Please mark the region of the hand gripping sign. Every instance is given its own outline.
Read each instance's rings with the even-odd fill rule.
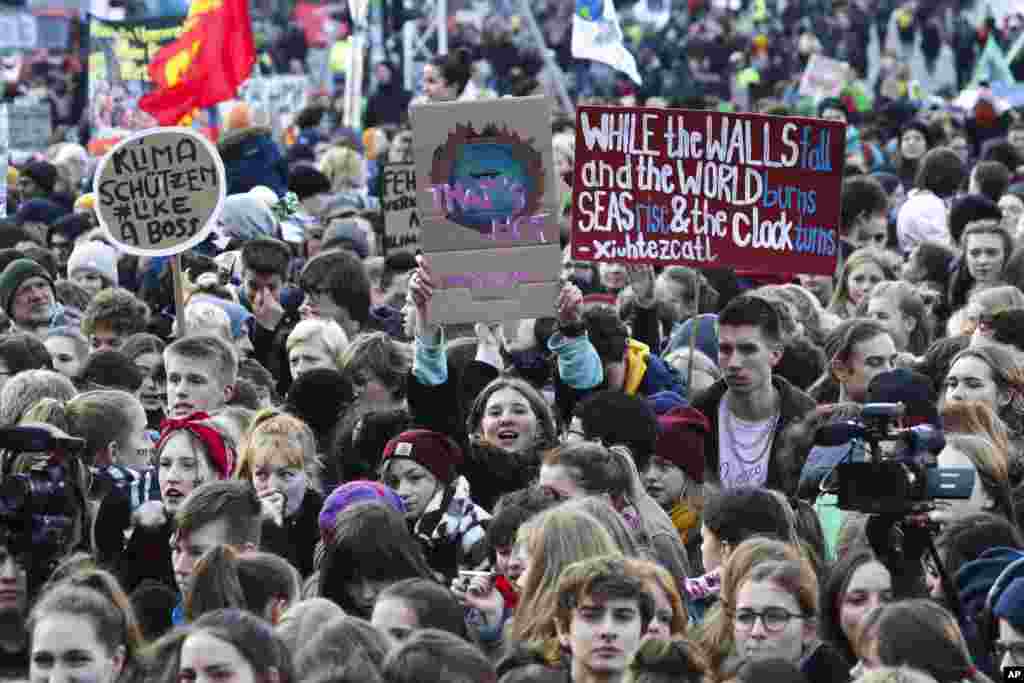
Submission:
[[[97,212],[101,226],[118,248],[129,253],[146,256],[166,256],[180,253],[201,243],[212,230],[221,211],[226,193],[226,177],[223,162],[215,147],[203,136],[189,128],[154,128],[137,133],[120,142],[100,162],[94,182]]]

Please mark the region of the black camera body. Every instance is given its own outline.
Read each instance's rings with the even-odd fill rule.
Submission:
[[[837,495],[838,508],[870,514],[903,515],[920,510],[936,499],[969,499],[973,490],[975,473],[972,468],[939,468],[936,456],[946,445],[942,431],[928,424],[900,429],[898,422],[906,412],[901,403],[873,403],[863,405],[859,419],[823,425],[816,433],[816,443],[833,447],[859,438],[868,446],[868,456],[865,462],[841,462],[836,466],[833,490]]]
[[[3,477],[0,483],[0,532],[9,552],[25,559],[30,577],[46,571],[69,549],[75,527],[85,508],[85,501],[76,483],[83,466],[78,456],[85,448],[85,440],[53,435],[49,430],[39,427],[18,426],[0,429],[0,449],[3,453]],[[15,460],[20,454],[36,454],[31,464],[18,473],[11,471]]]

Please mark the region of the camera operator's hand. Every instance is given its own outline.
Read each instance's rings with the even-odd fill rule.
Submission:
[[[451,588],[452,592],[460,604],[467,608],[475,608],[479,613],[484,623],[481,625],[490,628],[495,628],[501,625],[504,614],[505,599],[494,583],[494,576],[476,576],[470,577],[461,575],[451,581]]]
[[[164,525],[168,519],[165,507],[162,501],[147,501],[138,507],[132,515],[132,525],[147,528],[158,528]]]

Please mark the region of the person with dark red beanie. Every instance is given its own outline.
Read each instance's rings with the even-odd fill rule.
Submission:
[[[643,482],[648,493],[669,515],[688,551],[692,567],[695,559],[699,559],[702,489],[704,473],[704,441],[711,427],[706,417],[698,410],[688,407],[678,407],[657,418],[657,434],[655,452],[645,463],[641,463]]]
[[[423,545],[425,555],[432,569],[445,575],[449,580],[455,577],[459,569],[474,569],[487,559],[487,551],[485,539],[486,525],[492,516],[470,499],[469,482],[456,472],[463,461],[463,451],[453,440],[443,433],[422,429],[411,429],[403,432],[388,442],[384,450],[381,468],[381,481],[399,494],[406,510],[406,519],[413,534]]]

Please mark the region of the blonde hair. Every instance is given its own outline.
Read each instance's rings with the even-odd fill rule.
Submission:
[[[848,278],[852,272],[863,265],[872,264],[877,266],[882,274],[882,280],[888,280],[895,279],[883,252],[870,247],[855,250],[847,259],[842,269],[827,311],[844,319],[849,317],[848,304],[852,304],[849,298]]]
[[[301,420],[289,414],[268,410],[260,413],[256,416],[244,438],[235,477],[240,479],[249,480],[260,463],[273,459],[278,459],[284,462],[287,466],[300,468],[306,471],[316,460],[316,444],[315,437],[310,427]]]
[[[318,343],[323,346],[339,371],[343,366],[343,361],[350,344],[348,336],[338,323],[332,320],[316,319],[308,319],[299,322],[288,336],[286,343],[286,349],[289,353],[296,345],[306,343]]]
[[[188,330],[195,331],[202,330],[203,332],[216,334],[232,344],[234,340],[232,333],[231,320],[227,313],[219,306],[207,300],[195,300],[188,303],[185,308],[185,321]]]
[[[517,543],[527,543],[529,564],[526,570],[526,585],[523,590],[512,626],[513,637],[520,642],[541,641],[549,661],[558,661],[559,655],[555,619],[557,610],[558,580],[563,570],[572,563],[591,558],[610,555],[622,557],[622,553],[602,524],[593,516],[580,510],[569,510],[557,507],[541,513],[522,526],[517,533]]]
[[[360,188],[365,184],[364,175],[364,163],[362,157],[352,149],[342,146],[334,146],[325,153],[319,164],[319,169],[329,180],[331,184],[331,192],[335,193]]]
[[[966,306],[958,310],[963,312],[961,318],[960,333],[969,335],[973,333],[977,326],[980,316],[986,314],[993,315],[1004,311],[1024,309],[1024,293],[1018,287],[1011,285],[1000,285],[976,291],[968,298]]]
[[[757,565],[767,562],[806,562],[799,549],[793,544],[764,537],[754,537],[740,543],[729,556],[722,568],[722,580],[719,602],[707,613],[698,641],[710,658],[713,670],[718,671],[734,648],[733,623],[731,612],[735,609],[736,599],[740,589]]]
[[[675,581],[672,575],[663,566],[651,561],[632,558],[626,558],[626,566],[649,588],[657,587],[662,590],[667,597],[672,609],[672,617],[670,625],[670,635],[673,637],[685,635],[688,617]]]

